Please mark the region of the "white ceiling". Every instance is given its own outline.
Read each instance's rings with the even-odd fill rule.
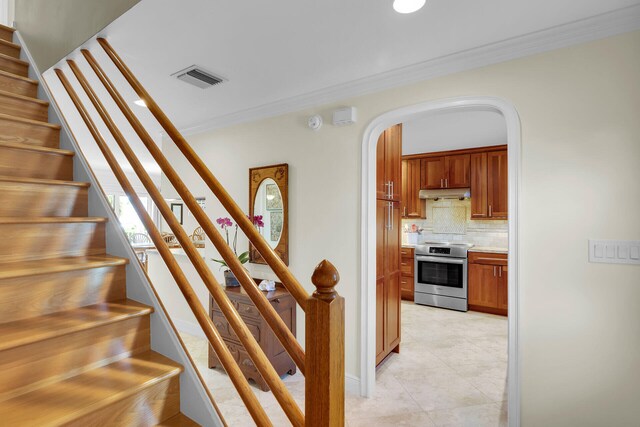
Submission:
[[[488,111],[465,111],[430,114],[421,119],[403,122],[402,137],[402,155],[451,150],[506,144],[507,140],[507,132],[505,119],[499,112]]]
[[[483,0],[429,0],[424,8],[415,14],[401,15],[392,10],[392,0],[255,1],[183,0],[143,0],[102,32],[179,128],[204,129],[277,114],[297,106],[335,101],[346,94],[353,95],[395,84],[407,83],[409,79],[398,79],[418,67],[455,58],[471,58],[473,52],[505,49],[522,51],[526,42],[531,54],[531,37],[545,38],[546,49],[574,40],[601,37],[616,31],[612,20],[640,16],[640,3],[636,0]],[[203,90],[180,82],[169,75],[194,63],[229,80],[225,84]],[[612,27],[607,32],[594,32],[595,24],[590,19],[598,19]],[[473,67],[480,63],[469,60],[458,67]],[[563,40],[553,44],[548,39],[561,35],[565,35]],[[378,80],[382,76],[395,76],[394,82]],[[508,58],[495,54],[490,61],[504,60]],[[627,11],[608,12],[631,6]],[[90,50],[101,51],[94,43]]]

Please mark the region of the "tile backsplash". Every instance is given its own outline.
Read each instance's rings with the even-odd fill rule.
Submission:
[[[423,230],[418,237],[418,244],[427,241],[447,241],[472,243],[477,246],[506,248],[508,244],[508,220],[470,220],[471,211],[470,200],[426,200],[427,219],[402,219],[403,230],[410,229],[413,223]],[[408,234],[403,232],[403,243],[408,243]]]

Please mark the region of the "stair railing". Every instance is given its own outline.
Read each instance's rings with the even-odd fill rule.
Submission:
[[[334,290],[340,278],[334,266],[326,260],[318,265],[312,276],[316,291],[310,296],[205,165],[105,39],[98,39],[99,43],[165,130],[246,235],[306,314],[306,355],[298,342],[239,261],[179,176],[89,51],[82,51],[85,58],[162,170],[177,191],[284,347],[305,377],[305,415],[300,409],[211,271],[180,224],[76,63],[71,60],[67,62],[88,97],[151,197],[241,342],[255,366],[269,386],[293,426],[315,426],[342,425],[344,421],[344,300]],[[200,302],[175,258],[135,192],[128,179],[75,91],[62,71],[55,71],[128,197],[209,341],[256,424],[267,427],[271,423],[207,312]]]

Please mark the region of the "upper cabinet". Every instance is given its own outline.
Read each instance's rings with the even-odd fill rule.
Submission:
[[[401,212],[403,218],[425,218],[425,201],[419,198],[421,171],[421,163],[420,159],[412,159],[410,160],[402,160],[402,195]]]
[[[508,219],[508,162],[507,150],[498,150],[471,154],[471,219]]]
[[[421,189],[427,189],[466,188],[470,186],[470,158],[469,154],[457,154],[453,155],[426,157],[421,160]]]
[[[380,135],[377,146],[376,183],[376,198],[381,199],[397,201],[401,201],[402,183],[401,158],[402,156],[402,125],[398,124],[387,129]]]

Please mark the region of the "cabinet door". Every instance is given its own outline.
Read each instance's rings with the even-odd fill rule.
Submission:
[[[470,186],[470,155],[468,154],[448,156],[445,159],[445,183],[446,188],[466,188]]]
[[[420,160],[418,159],[414,159],[410,160],[407,160],[407,181],[408,179],[407,193],[408,201],[406,207],[407,207],[406,216],[410,218],[425,218],[425,202],[419,198],[421,173]]]
[[[500,266],[477,264],[469,264],[468,291],[468,304],[473,305],[496,308],[498,299],[497,272]]]
[[[386,175],[385,158],[385,136],[386,132],[383,132],[380,136],[377,143],[376,152],[376,199],[384,199],[388,198],[388,193],[389,189]]]
[[[402,182],[401,205],[401,209],[402,217],[404,218],[408,216],[410,201],[410,185],[408,173],[409,173],[408,167],[409,168],[408,164],[409,160],[402,160],[401,168],[402,172]]]
[[[401,275],[400,283],[401,289],[401,295],[403,300],[407,300],[414,301],[414,276]]]
[[[402,149],[402,124],[393,126],[385,131],[385,158],[386,180],[391,183],[392,191],[392,195],[391,200],[397,201],[401,201],[402,181],[401,163]]]
[[[498,287],[498,291],[497,308],[499,309],[508,310],[508,266],[501,266],[497,268],[499,273]]]
[[[487,177],[488,193],[487,197],[489,210],[489,217],[497,219],[506,219],[508,212],[508,169],[507,160],[508,162],[507,150],[487,153],[488,178]]]
[[[385,335],[385,287],[385,280],[384,277],[381,279],[376,281],[376,365],[384,358],[385,354],[386,344],[384,339]]]
[[[445,157],[429,157],[421,160],[421,189],[439,189],[444,187]]]
[[[488,217],[487,188],[487,153],[475,153],[470,156],[471,174],[471,180],[470,184],[471,190],[471,219],[483,219]]]
[[[386,349],[387,353],[399,344],[400,340],[401,328],[401,287],[400,283],[401,275],[399,271],[389,275],[386,284],[386,289],[387,293],[386,298],[386,326],[385,331],[386,335],[385,339]]]

